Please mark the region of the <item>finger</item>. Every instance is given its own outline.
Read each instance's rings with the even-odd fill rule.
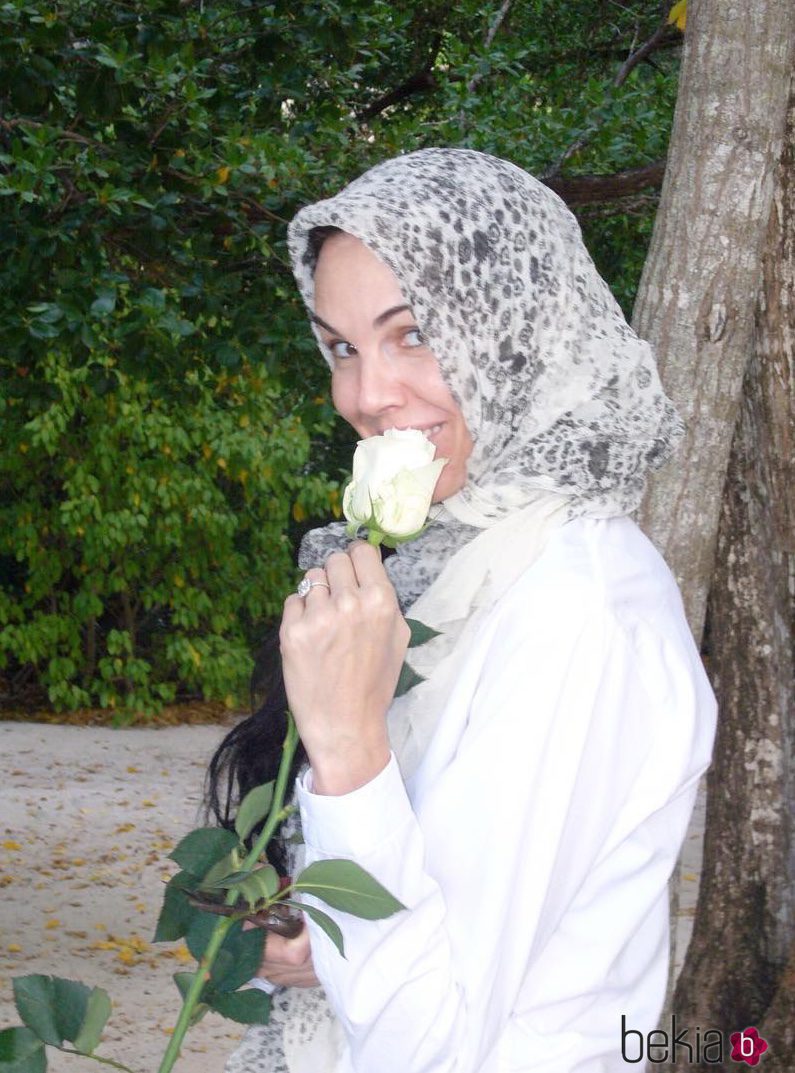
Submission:
[[[362,541],[354,541],[347,550],[348,557],[353,567],[357,581],[360,586],[378,585],[383,586],[388,584],[391,588],[391,583],[383,565],[379,549],[374,546]]]
[[[288,939],[274,932],[267,932],[264,952],[263,967],[272,970],[278,967],[284,968],[288,966],[293,968],[305,965],[311,958],[311,950],[308,931],[304,925],[298,936]]]
[[[330,595],[330,583],[325,569],[318,567],[313,567],[308,570],[303,577],[312,584],[304,599],[306,601],[327,600]]]
[[[357,581],[351,560],[345,552],[334,552],[326,562],[326,572],[331,588],[332,596],[346,590],[357,587]]]

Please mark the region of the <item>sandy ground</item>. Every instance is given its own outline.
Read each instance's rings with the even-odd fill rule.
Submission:
[[[48,973],[104,987],[113,999],[113,1011],[97,1053],[120,1061],[139,1073],[155,1073],[181,1004],[171,974],[195,965],[182,944],[152,944],[164,881],[176,868],[166,857],[178,840],[197,824],[205,766],[224,729],[208,725],[130,730],[0,722],[0,1028],[20,1023],[13,1005],[11,977],[31,973]],[[197,1073],[219,1073],[244,1028],[210,1013],[189,1032],[177,1069]],[[67,1056],[49,1048],[49,1070],[77,1073],[103,1068],[91,1060]]]
[[[29,973],[48,973],[106,988],[115,1005],[97,1053],[126,1064],[137,1073],[155,1073],[180,1006],[172,973],[194,966],[182,944],[151,944],[165,882],[175,867],[165,858],[181,836],[197,825],[205,766],[224,728],[199,726],[122,730],[0,722],[0,1027],[20,1023],[13,1006],[11,978]],[[224,1060],[242,1034],[242,1027],[211,1013],[189,1033],[177,1070],[181,1073],[222,1073]],[[683,853],[680,914],[676,923],[676,963],[681,963],[691,929],[700,868],[703,803],[700,799]],[[97,1063],[48,1050],[51,1073],[82,1073],[100,1068]]]

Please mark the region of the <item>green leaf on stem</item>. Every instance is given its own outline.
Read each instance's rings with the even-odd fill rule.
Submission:
[[[112,1008],[110,998],[107,992],[103,989],[95,987],[90,992],[84,1017],[80,1030],[73,1042],[76,1050],[83,1054],[92,1054],[99,1043],[106,1023],[111,1013]]]
[[[326,934],[336,947],[341,956],[345,959],[344,943],[342,931],[332,918],[314,906],[289,899],[284,899],[282,903],[299,909],[312,919]]]
[[[417,647],[426,643],[435,637],[440,635],[440,631],[436,631],[418,620],[408,618],[404,621],[409,625],[410,631],[410,639],[408,645],[409,648]]]
[[[217,915],[199,912],[186,936],[186,942],[192,955],[199,961],[204,953],[216,926],[225,924],[229,928],[210,971],[213,985],[221,991],[233,991],[256,974],[262,961],[264,949],[265,933],[259,928],[243,931],[241,921],[236,921],[229,927],[227,918],[218,919]]]
[[[173,974],[173,978],[183,1001],[187,998],[188,993],[196,975],[196,972],[178,972]]]
[[[0,1072],[5,1073],[45,1073],[47,1066],[47,1060],[43,1042],[31,1028],[19,1026],[0,1030]]]
[[[242,923],[236,923],[230,930],[211,970],[211,977],[214,987],[223,992],[232,992],[257,974],[263,959],[266,934],[263,929],[258,928],[242,931]]]
[[[233,875],[243,875],[249,873],[240,871],[241,859],[238,846],[235,846],[229,853],[216,862],[202,878],[199,887],[203,890],[217,889],[222,883]]]
[[[313,895],[334,908],[364,919],[376,920],[390,916],[406,907],[393,896],[371,875],[353,861],[338,859],[315,861],[301,872],[294,883],[294,889]]]
[[[215,915],[198,910],[185,935],[186,944],[190,952],[197,961],[201,960],[211,936],[217,924],[222,924],[222,919]]]
[[[244,878],[229,885],[240,893],[251,909],[260,900],[272,898],[277,892],[279,888],[279,875],[271,865],[265,865]]]
[[[253,873],[249,870],[227,872],[223,874],[219,873],[216,878],[213,874],[219,866],[215,866],[208,874],[198,885],[198,889],[202,891],[214,891],[227,889],[241,882],[247,878]]]
[[[238,839],[235,833],[222,828],[201,828],[191,832],[181,840],[177,846],[169,855],[182,869],[198,879],[202,878],[215,864],[228,854],[238,845]]]
[[[199,1022],[209,1010],[210,1006],[204,1000],[211,990],[209,985],[205,985],[200,994],[200,999],[196,1004],[192,1012],[189,1023],[191,1027]],[[182,972],[173,974],[173,978],[180,992],[184,1004],[185,1002],[191,985],[195,977],[195,973]]]
[[[253,788],[244,798],[239,807],[235,823],[235,829],[240,840],[245,841],[255,826],[267,816],[273,799],[274,782],[272,781],[266,784]]]
[[[231,993],[213,992],[210,1001],[211,1008],[222,1015],[239,1023],[246,1024],[267,1024],[269,1019],[271,1006],[271,999],[268,994],[260,990],[252,988]]]
[[[45,1043],[60,1047],[65,1035],[59,1026],[53,981],[50,976],[36,974],[13,979],[12,983],[16,1008],[24,1024],[35,1033],[37,1037]]]
[[[90,1054],[97,1045],[112,1008],[107,992],[99,988],[90,989],[84,984],[58,977],[35,974],[18,978],[13,981],[15,1003],[20,1016],[25,1024],[42,1042],[55,1046],[61,1046],[64,1040],[72,1042],[77,1050],[84,1054]]]
[[[56,1012],[58,1028],[65,1040],[72,1042],[78,1037],[86,1016],[91,989],[82,983],[58,977],[52,977],[53,982],[54,1006]]]
[[[163,903],[159,916],[153,941],[158,942],[175,941],[185,936],[198,911],[189,901],[184,887],[195,882],[195,878],[182,871],[171,878],[165,889]]]
[[[395,690],[394,696],[398,698],[426,679],[415,672],[404,660]]]

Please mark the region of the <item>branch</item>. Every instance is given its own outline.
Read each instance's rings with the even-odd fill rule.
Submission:
[[[664,158],[650,164],[609,175],[584,175],[567,177],[559,176],[545,178],[540,180],[561,197],[569,207],[614,200],[633,195],[648,187],[659,187],[662,183],[666,162]]]
[[[398,86],[384,94],[355,115],[355,119],[360,122],[364,122],[382,113],[387,108],[404,100],[418,92],[435,89],[437,85],[433,72],[433,68],[442,42],[442,35],[437,33],[433,38],[431,45],[430,54],[424,67]]]
[[[430,65],[424,70],[417,73],[398,86],[388,92],[357,113],[355,117],[357,121],[364,122],[377,116],[392,105],[396,104],[419,92],[435,89],[437,85],[432,69],[433,59]]]
[[[503,3],[493,23],[487,33],[484,43],[484,49],[488,50],[491,45],[511,6],[512,0],[503,0]],[[476,72],[467,86],[467,92],[472,93],[483,77],[483,72]]]
[[[502,5],[493,23],[489,28],[484,40],[484,56],[487,52],[510,9],[512,0],[503,0]],[[485,74],[485,70],[477,70],[466,86],[467,95],[471,95],[482,80]],[[462,135],[465,131],[467,126],[465,109],[462,105],[457,118]]]
[[[646,42],[628,56],[619,70],[614,80],[614,87],[618,88],[624,83],[633,69],[653,52],[662,47],[667,47],[673,43],[678,43],[678,35],[671,33],[671,28],[666,21],[660,25]]]
[[[668,23],[664,22],[658,27],[647,41],[637,49],[631,52],[622,65],[613,82],[613,89],[621,87],[635,66],[647,59],[653,51],[663,47],[668,47],[673,43],[678,43],[676,34],[671,33]],[[600,129],[604,122],[604,116],[599,116],[594,123],[569,145],[553,167],[547,174],[549,178],[557,177],[565,163],[576,153],[586,147],[594,134]]]

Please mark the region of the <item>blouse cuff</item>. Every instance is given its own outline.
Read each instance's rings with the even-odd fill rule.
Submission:
[[[357,858],[383,845],[384,840],[389,838],[415,819],[394,753],[390,753],[390,761],[381,772],[363,786],[344,795],[320,795],[312,792],[312,776],[311,768],[296,780],[296,795],[300,810],[303,837],[306,845],[324,856]]]

